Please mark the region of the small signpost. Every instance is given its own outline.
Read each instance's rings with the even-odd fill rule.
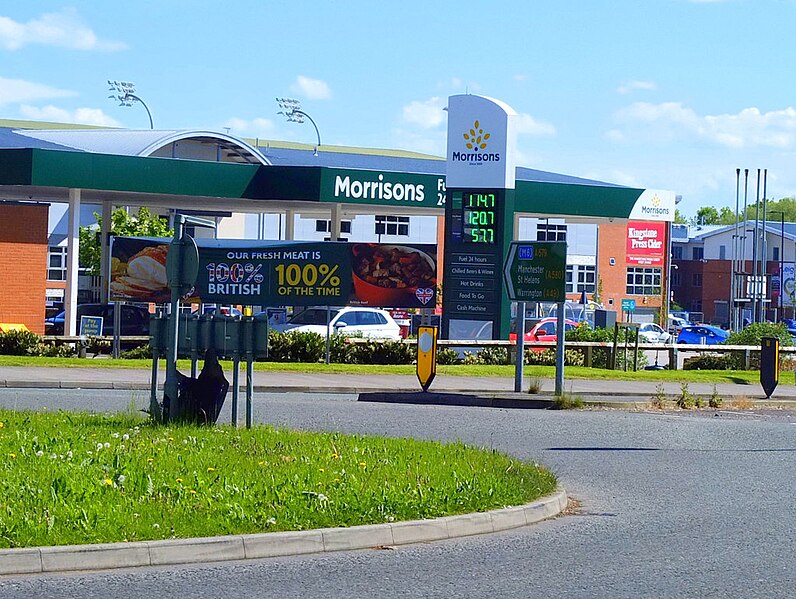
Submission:
[[[503,272],[507,293],[510,300],[519,302],[523,315],[526,301],[544,301],[557,303],[556,371],[555,394],[560,396],[563,392],[564,372],[564,304],[566,300],[566,254],[567,246],[565,242],[546,242],[512,241],[509,246]],[[517,330],[517,352],[515,378],[515,392],[521,392],[524,361],[524,324]]]
[[[779,339],[772,337],[763,337],[761,340],[760,365],[760,381],[767,399],[771,397],[778,384],[779,378]]]
[[[632,313],[636,311],[636,299],[621,299],[621,306],[622,312],[626,314],[625,320],[629,322],[632,321]]]
[[[427,391],[436,374],[437,332],[437,327],[433,326],[421,326],[418,328],[417,355],[417,364],[416,371],[418,379],[424,392]]]

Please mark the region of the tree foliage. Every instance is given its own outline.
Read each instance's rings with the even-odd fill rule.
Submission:
[[[169,237],[173,235],[173,231],[162,217],[155,215],[146,207],[139,207],[137,214],[128,214],[125,208],[119,207],[112,211],[110,231],[112,235],[138,237]],[[100,274],[101,248],[99,233],[102,229],[102,216],[95,212],[96,225],[84,226],[80,227],[79,236],[79,267],[88,269],[91,274],[96,275]]]
[[[726,225],[735,224],[736,220],[735,210],[727,206],[722,207],[718,209],[712,206],[703,206],[697,210],[696,216],[689,220],[690,224],[701,225]],[[766,206],[766,217],[768,222],[779,222],[781,218],[786,222],[796,222],[796,198],[787,197],[779,200],[768,200]],[[745,214],[741,206],[739,217],[739,221],[754,221],[756,217],[762,220],[763,216],[763,200],[747,205]],[[683,223],[687,222],[684,216],[677,209],[676,211],[674,223]],[[677,219],[682,217],[682,221]]]

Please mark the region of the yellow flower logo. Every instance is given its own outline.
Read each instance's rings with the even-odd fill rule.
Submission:
[[[661,203],[661,202],[660,198],[656,195],[654,195],[651,201],[651,205],[654,207],[659,207]]]
[[[486,141],[490,138],[490,134],[484,132],[480,125],[479,120],[475,120],[473,127],[463,134],[466,144],[465,144],[468,149],[474,150],[485,149],[487,145]]]

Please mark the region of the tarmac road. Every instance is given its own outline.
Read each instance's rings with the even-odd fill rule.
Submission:
[[[793,558],[796,427],[790,413],[717,412],[702,414],[628,412],[609,410],[572,412],[354,402],[351,396],[290,393],[256,395],[255,421],[296,428],[454,440],[490,447],[551,466],[580,507],[571,515],[511,532],[391,549],[196,566],[0,579],[0,597],[392,597],[787,597],[796,595],[796,567]],[[38,391],[0,390],[0,405],[30,401]],[[109,392],[121,406],[129,401],[130,391]],[[56,392],[74,405],[81,402],[62,389]],[[53,395],[47,409],[58,408]],[[86,390],[70,392],[86,398]]]

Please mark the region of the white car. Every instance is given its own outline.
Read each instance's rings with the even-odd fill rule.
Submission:
[[[329,309],[330,321],[327,325],[327,307],[309,307],[303,310],[295,312],[287,323],[273,326],[273,330],[283,332],[291,331],[314,332],[326,337],[327,331],[331,333],[337,332],[347,335],[382,339],[397,340],[401,339],[399,326],[387,311],[380,309],[368,307],[355,307],[333,308]]]
[[[640,325],[639,330],[639,340],[643,342],[656,343],[668,343],[671,339],[671,335],[665,331],[658,325],[654,323],[645,323]]]

